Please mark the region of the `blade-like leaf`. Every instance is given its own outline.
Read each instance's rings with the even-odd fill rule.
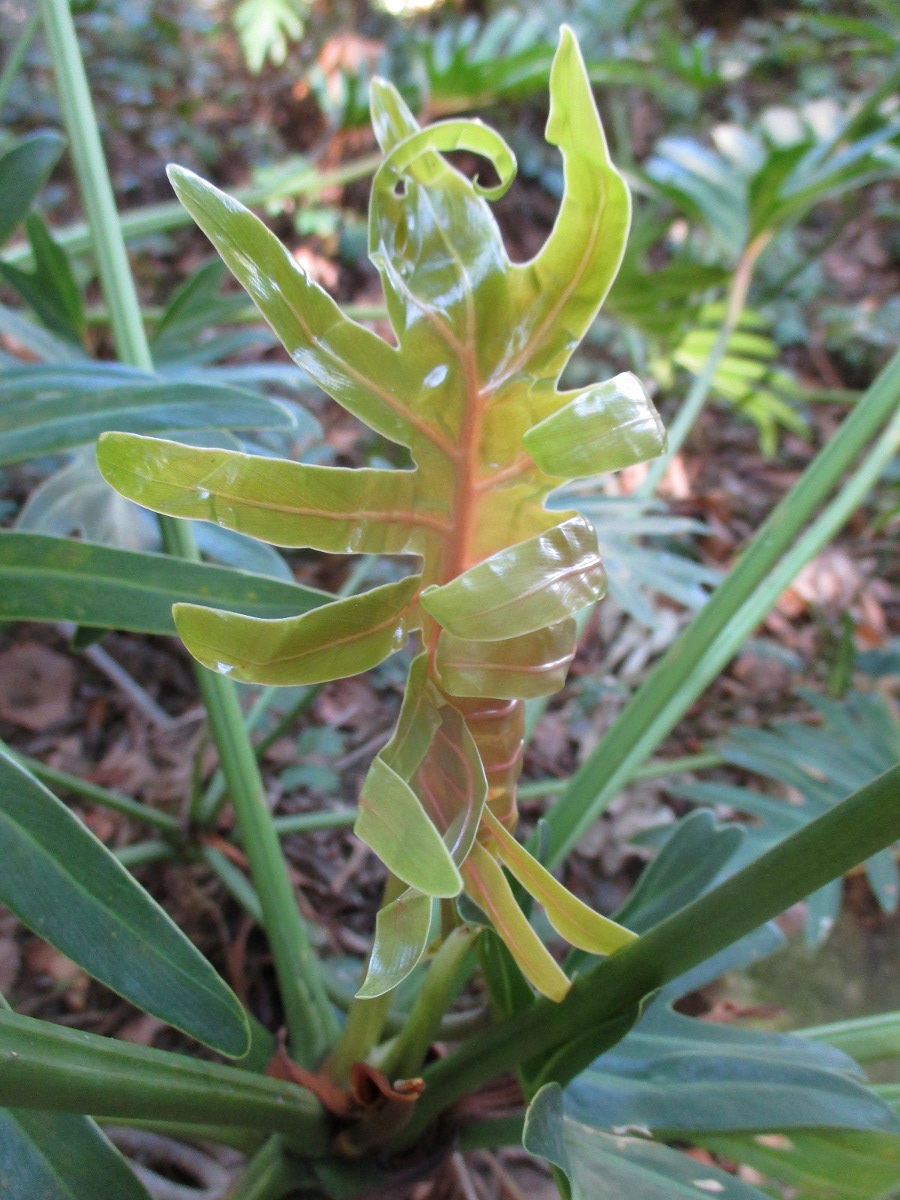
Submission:
[[[182,167],[169,167],[169,177],[178,196],[247,291],[295,361],[316,383],[372,428],[395,441],[409,444],[411,399],[397,353],[380,338],[344,316],[335,302],[315,283],[274,235],[248,209]]]
[[[514,319],[518,325],[515,342],[505,354],[504,373],[524,372],[533,377],[560,372],[594,318],[620,266],[630,220],[630,197],[625,182],[612,164],[578,44],[570,28],[563,26],[550,77],[551,106],[546,132],[547,140],[562,150],[566,188],[555,225],[545,245],[534,259],[513,269],[517,303]]]
[[[484,813],[486,825],[496,842],[499,856],[514,876],[530,895],[542,905],[553,928],[573,946],[595,954],[609,955],[633,940],[636,935],[624,927],[594,911],[574,896],[529,854],[488,810]]]
[[[173,603],[213,603],[222,608],[240,610],[261,618],[283,617],[323,606],[333,598],[326,593],[238,570],[113,548],[70,539],[37,534],[3,531],[0,535],[0,620],[59,621],[151,634],[174,634]]]
[[[365,979],[356,994],[359,998],[372,999],[391,991],[409,975],[421,959],[428,945],[434,902],[430,897],[409,888],[397,899],[380,910],[376,919],[376,932]]]
[[[411,626],[410,605],[421,579],[413,575],[396,583],[379,587],[361,595],[334,602],[294,618],[265,620],[188,604],[176,604],[173,613],[178,633],[193,656],[206,667],[241,681],[283,685],[318,683],[365,671],[400,649]]]
[[[570,982],[531,927],[518,904],[501,869],[495,859],[476,841],[462,869],[467,892],[478,906],[489,916],[493,927],[507,946],[524,974],[537,990],[552,1000],[561,1001],[570,988]]]
[[[0,276],[17,291],[49,330],[78,344],[82,341],[86,326],[86,317],[82,294],[65,251],[56,244],[44,223],[36,214],[30,214],[25,223],[35,265],[30,274],[0,259]]]
[[[137,1006],[225,1054],[240,1057],[249,1046],[248,1023],[237,1000],[209,964],[152,899],[83,824],[42,785],[9,757],[0,753],[0,900],[24,923],[92,975]]]
[[[275,1131],[299,1138],[307,1152],[321,1152],[328,1144],[328,1135],[319,1105],[310,1094],[294,1084],[273,1079],[262,1074],[62,1027],[11,1012],[0,1010],[0,1105],[88,1114],[108,1120],[131,1118],[196,1123],[200,1115],[203,1122]]]
[[[444,586],[427,589],[421,596],[422,607],[454,636],[479,641],[491,641],[530,633],[561,621],[605,594],[605,577],[593,528],[584,518],[576,516],[530,539],[502,551],[466,571]]]
[[[22,1108],[0,1110],[0,1200],[95,1200],[99,1197],[114,1197],[118,1200],[149,1200],[149,1194],[126,1164],[124,1160],[92,1120],[75,1114],[49,1112]]]
[[[524,444],[541,470],[550,475],[572,479],[615,471],[656,457],[665,450],[665,431],[658,414],[637,377],[630,373],[622,373],[611,380],[580,392],[561,408],[527,431],[523,438]]]
[[[488,642],[458,638],[443,630],[439,638],[435,663],[442,686],[450,695],[468,697],[489,695],[502,699],[528,699],[551,695],[562,687],[576,648],[576,624],[571,618],[520,637]]]
[[[354,828],[354,833],[378,855],[391,872],[411,887],[429,896],[450,897],[458,895],[463,885],[457,868],[439,832],[411,787],[378,756],[371,766],[360,795],[358,814]]]
[[[446,517],[423,510],[417,503],[418,472],[321,467],[215,449],[199,449],[168,441],[115,433],[102,436],[96,457],[104,477],[117,491],[145,507],[166,515],[210,522],[280,546],[310,547],[327,552],[421,554],[427,529],[446,529]]]
[[[212,427],[236,429],[290,428],[294,422],[286,409],[261,396],[235,388],[192,382],[165,383],[155,382],[136,386],[110,387],[80,391],[75,383],[68,390],[56,389],[38,393],[24,389],[8,393],[0,410],[0,463],[14,462],[40,455],[60,453],[98,438],[103,433],[112,429],[126,429],[133,432],[188,431]]]
[[[548,1160],[565,1172],[570,1182],[572,1200],[622,1200],[625,1196],[637,1200],[704,1200],[712,1194],[721,1200],[769,1200],[763,1192],[716,1168],[699,1163],[688,1156],[644,1138],[609,1132],[582,1123],[568,1114],[560,1087],[551,1083],[542,1088],[529,1107],[523,1138],[524,1145],[531,1153]]]
[[[24,138],[0,157],[0,246],[4,243],[26,217],[38,193],[61,155],[66,143],[62,135],[52,131],[41,131]]]

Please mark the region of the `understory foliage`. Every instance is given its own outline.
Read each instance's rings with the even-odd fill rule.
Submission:
[[[559,377],[595,317],[621,262],[631,213],[627,188],[611,162],[577,42],[565,28],[551,73],[548,137],[564,154],[566,189],[556,223],[542,250],[528,263],[512,265],[487,202],[503,194],[515,174],[515,157],[498,135],[477,121],[449,120],[420,129],[396,89],[380,80],[372,86],[372,121],[385,156],[372,185],[368,251],[381,276],[397,347],[352,322],[251,213],[188,171],[170,171],[177,193],[261,310],[298,366],[369,428],[407,448],[416,467],[404,471],[317,467],[115,433],[102,438],[98,461],[107,480],[127,497],[168,516],[206,520],[281,545],[336,552],[416,556],[418,573],[295,618],[264,620],[196,606],[176,606],[175,623],[188,649],[206,666],[244,682],[295,685],[332,680],[374,666],[417,632],[422,653],[414,660],[397,731],[368,771],[355,830],[405,887],[382,910],[362,996],[375,997],[400,983],[426,952],[436,903],[465,894],[498,932],[531,982],[547,996],[560,1000],[571,984],[527,922],[499,865],[505,865],[567,940],[584,950],[607,954],[630,940],[630,934],[577,901],[514,839],[517,781],[522,765],[524,700],[550,695],[562,686],[577,643],[574,613],[602,597],[606,584],[594,529],[578,512],[548,511],[543,500],[565,482],[618,469],[656,456],[665,448],[661,422],[636,377],[628,374],[576,391],[559,391]],[[440,152],[461,148],[489,157],[501,180],[488,189],[451,167]]]

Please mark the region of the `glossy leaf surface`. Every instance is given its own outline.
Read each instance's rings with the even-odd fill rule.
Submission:
[[[238,1001],[202,955],[116,859],[72,813],[22,767],[0,753],[0,856],[4,864],[0,879],[0,901],[26,925],[92,975],[137,1006],[222,1053],[239,1058],[250,1045],[246,1019]]]
[[[360,794],[358,815],[354,828],[355,834],[375,852],[390,871],[410,886],[431,896],[452,897],[462,891],[462,880],[441,835],[410,786],[379,757],[373,763]]]
[[[297,617],[267,620],[180,603],[173,610],[176,627],[186,646],[204,666],[241,681],[285,685],[316,683],[355,674],[376,665],[402,646],[408,630],[407,608],[420,580],[416,575],[395,584],[389,584],[358,596],[333,602]]]
[[[607,583],[593,528],[584,518],[576,516],[534,537],[498,553],[466,571],[447,584],[422,593],[422,607],[453,635],[476,641],[489,641],[532,633],[567,618],[580,609],[602,597]]]
[[[74,1114],[22,1109],[0,1109],[0,1200],[93,1200],[106,1196],[122,1200],[149,1200],[149,1194],[116,1150],[91,1119]]]
[[[457,638],[444,629],[439,637],[435,664],[441,685],[450,695],[463,697],[492,696],[503,699],[528,699],[551,695],[562,688],[576,648],[576,625],[574,620],[567,619],[524,636],[488,642]]]
[[[82,541],[39,534],[4,531],[0,534],[0,620],[61,621],[143,633],[172,634],[176,631],[171,609],[173,602],[208,603],[266,618],[282,617],[319,607],[332,599],[325,593],[239,570],[108,547]]]
[[[306,547],[332,552],[377,553],[422,553],[424,529],[447,527],[446,515],[420,511],[417,506],[418,472],[312,466],[285,460],[267,459],[227,450],[199,449],[173,442],[108,433],[98,448],[98,462],[107,481],[141,505],[166,515],[208,521],[279,546]]]
[[[392,990],[409,975],[424,955],[429,939],[434,903],[432,898],[409,888],[399,897],[379,911],[376,921],[376,931],[365,980],[357,992],[358,998],[375,998]]]
[[[497,853],[509,870],[535,900],[544,907],[547,917],[554,929],[572,945],[590,953],[608,955],[634,940],[636,935],[629,930],[597,913],[575,897],[528,853],[489,811],[485,818],[486,826],[497,845]]]
[[[665,432],[659,417],[638,378],[630,373],[623,373],[604,383],[587,389],[574,397],[561,409],[537,424],[524,435],[523,441],[536,463],[545,473],[571,479],[615,471],[657,456],[665,450]]]
[[[368,229],[370,258],[379,272],[396,345],[352,322],[254,215],[196,175],[175,167],[170,174],[179,196],[305,374],[374,431],[408,448],[413,470],[327,469],[247,459],[227,452],[190,450],[145,438],[108,438],[101,449],[102,470],[123,494],[161,512],[198,518],[273,541],[337,551],[417,554],[421,576],[277,625],[180,607],[175,618],[189,650],[205,664],[246,681],[292,683],[338,678],[373,666],[417,629],[424,649],[397,737],[382,753],[365,791],[360,833],[383,852],[402,878],[433,894],[446,894],[451,876],[428,828],[438,830],[474,901],[496,913],[508,945],[540,988],[561,996],[569,984],[525,919],[498,864],[478,840],[486,806],[510,829],[516,820],[515,791],[523,749],[523,698],[544,695],[561,684],[573,647],[571,615],[603,595],[605,579],[593,527],[578,514],[551,512],[544,501],[566,478],[622,465],[663,448],[659,421],[640,389],[629,380],[575,394],[557,389],[562,372],[597,313],[621,261],[630,215],[629,194],[609,155],[584,65],[572,31],[563,27],[551,71],[548,140],[562,151],[565,188],[557,221],[541,251],[526,263],[511,263],[489,204],[512,182],[516,159],[498,134],[476,121],[452,119],[421,129],[395,87],[376,79],[371,90],[372,123],[385,157],[373,180]],[[399,980],[422,954],[427,900],[412,893],[379,928],[373,978]],[[452,167],[442,153],[463,148],[488,159],[501,182],[486,188]],[[432,844],[401,849],[390,831],[400,819]],[[530,879],[559,915],[556,889],[532,870]]]

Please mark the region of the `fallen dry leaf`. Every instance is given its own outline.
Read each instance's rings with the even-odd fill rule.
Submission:
[[[27,642],[14,645],[0,655],[0,717],[33,732],[43,732],[69,716],[76,675],[75,665],[69,658],[40,644]]]

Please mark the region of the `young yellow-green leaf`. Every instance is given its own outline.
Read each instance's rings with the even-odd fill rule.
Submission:
[[[551,108],[546,131],[547,140],[563,152],[565,187],[561,207],[549,239],[535,258],[512,269],[518,304],[512,318],[516,333],[506,354],[505,373],[521,372],[535,378],[560,374],[570,355],[593,321],[620,266],[630,223],[630,199],[626,183],[610,161],[606,140],[591,91],[589,79],[574,33],[563,25],[550,79]]]
[[[244,286],[295,362],[321,387],[348,410],[383,435],[408,446],[411,435],[409,382],[399,354],[378,336],[344,316],[337,304],[313,281],[298,262],[258,218],[238,202],[189,171],[179,167],[169,167],[169,177],[179,199],[201,227],[240,283]]]
[[[622,926],[594,911],[573,895],[548,872],[509,832],[488,809],[484,815],[487,826],[496,842],[499,856],[526,891],[545,909],[548,919],[555,930],[572,945],[594,954],[609,955],[635,939],[636,935]]]
[[[438,640],[436,666],[442,687],[451,695],[465,697],[491,696],[501,699],[529,699],[551,695],[562,688],[576,648],[576,625],[573,618],[563,621],[523,636],[490,642],[458,638],[444,630]]]
[[[365,979],[356,994],[358,998],[373,999],[392,990],[409,975],[421,959],[428,945],[434,905],[432,898],[409,888],[394,901],[380,910],[376,919],[376,932]]]
[[[582,516],[575,516],[545,532],[505,549],[476,565],[443,586],[426,589],[421,596],[422,607],[456,637],[479,641],[492,641],[526,634],[561,621],[605,594],[606,580],[593,527]]]
[[[243,682],[282,685],[318,683],[357,674],[376,665],[401,647],[411,626],[410,605],[421,580],[417,575],[329,604],[293,618],[266,620],[189,604],[178,604],[172,609],[176,627],[189,652],[204,666]]]
[[[430,151],[451,151],[463,149],[488,157],[500,178],[499,184],[490,188],[481,187],[477,181],[473,184],[474,191],[486,199],[497,200],[505,194],[515,177],[517,166],[513,152],[496,131],[476,119],[453,119],[443,121],[411,134],[393,147],[380,167],[376,177],[375,188],[392,188],[415,161]]]
[[[218,449],[200,449],[164,440],[114,432],[99,439],[97,461],[104,478],[123,495],[151,510],[171,516],[208,521],[279,546],[306,547],[337,553],[422,554],[427,531],[446,529],[447,516],[426,511],[419,503],[419,472],[324,467]]]
[[[590,387],[574,396],[569,402],[526,432],[523,441],[539,468],[549,475],[570,479],[616,471],[658,456],[665,448],[665,431],[658,414],[637,377],[628,371],[604,383]]]
[[[424,653],[416,657],[411,665],[397,726],[391,738],[382,751],[380,757],[403,779],[409,781],[417,770],[425,756],[441,721],[439,709],[441,697],[429,679],[428,655]]]
[[[405,883],[429,896],[454,897],[462,891],[462,879],[441,835],[412,788],[378,756],[372,763],[360,795],[358,813],[354,829],[356,836],[373,850],[390,871]]]
[[[462,869],[467,894],[489,917],[494,928],[506,945],[529,982],[542,994],[557,1002],[563,999],[571,986],[570,982],[532,928],[515,899],[506,877],[494,858],[479,842],[475,842]]]
[[[459,865],[465,860],[477,834],[488,793],[488,786],[484,767],[476,744],[461,713],[453,705],[446,704],[440,710],[441,722],[417,775],[417,785],[424,804],[443,833],[445,842],[455,862]]]

